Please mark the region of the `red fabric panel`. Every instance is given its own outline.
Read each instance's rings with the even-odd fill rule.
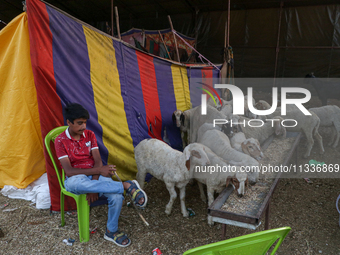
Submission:
[[[52,36],[49,26],[49,18],[45,4],[37,0],[26,0],[30,43],[30,49],[31,61],[37,94],[41,131],[43,139],[49,131],[56,127],[64,125],[61,102],[56,90],[56,83],[54,75],[53,59]],[[44,149],[44,153],[50,191],[51,201],[51,209],[54,211],[60,211],[60,188],[55,171],[46,149]],[[65,210],[75,210],[76,208],[75,201],[70,197],[65,197]]]
[[[213,85],[213,67],[206,67],[202,69],[202,82],[207,85],[211,87],[213,87],[214,83]]]
[[[148,133],[151,137],[156,138],[162,140],[161,132],[162,130],[162,120],[158,94],[156,77],[154,64],[152,59],[154,58],[140,52],[136,51],[137,58],[139,69],[143,95],[146,113],[146,122],[148,129]],[[150,127],[151,123],[152,133]]]

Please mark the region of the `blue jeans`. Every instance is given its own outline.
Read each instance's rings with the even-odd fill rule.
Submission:
[[[99,197],[103,195],[108,198],[108,214],[107,229],[111,232],[116,232],[118,229],[118,219],[121,211],[122,205],[124,198],[123,196],[124,190],[123,184],[120,182],[114,181],[110,178],[104,177],[100,175],[98,180],[92,180],[92,176],[87,176],[83,174],[79,174],[65,179],[64,183],[66,190],[77,195],[81,194],[92,193],[99,193]]]

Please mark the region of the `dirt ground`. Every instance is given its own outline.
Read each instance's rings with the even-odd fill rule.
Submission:
[[[79,243],[77,216],[66,214],[66,223],[65,227],[60,227],[60,214],[55,213],[51,214],[49,210],[38,210],[27,201],[10,199],[0,195],[0,206],[9,203],[7,207],[0,209],[0,227],[5,237],[0,237],[0,254],[140,254],[145,255],[152,254],[152,250],[157,247],[165,254],[181,254],[188,249],[222,240],[220,223],[216,223],[212,228],[207,225],[207,205],[201,201],[197,184],[187,186],[186,206],[195,212],[195,216],[184,219],[180,211],[179,198],[175,203],[171,215],[167,216],[164,211],[169,198],[168,192],[163,182],[153,178],[145,188],[149,198],[149,202],[145,210],[140,211],[150,225],[150,227],[145,226],[133,207],[123,206],[120,219],[120,229],[128,233],[133,243],[127,248],[121,248],[103,239],[107,217],[107,205],[92,208],[90,214],[90,229],[97,227],[97,232],[90,235],[90,241],[86,243]],[[289,225],[292,229],[278,250],[277,254],[340,254],[340,241],[339,215],[335,206],[336,200],[340,193],[340,179],[311,179],[313,183],[308,183],[302,178],[293,178],[289,179],[281,179],[272,197],[270,215],[270,229]],[[326,152],[323,156],[318,153],[318,148],[314,145],[310,158],[306,159],[302,158],[305,147],[305,139],[302,138],[298,148],[298,164],[305,164],[311,159],[333,164],[340,163],[340,149],[327,147],[328,137],[328,129],[321,129],[320,132],[323,137]],[[251,230],[227,225],[226,238],[231,238],[255,232]],[[62,240],[72,238],[76,240],[73,246],[67,246]],[[320,106],[320,102],[314,97],[308,107]],[[264,94],[255,95],[258,100],[267,98]],[[264,218],[262,222],[256,231],[264,230]],[[328,104],[336,104],[340,106],[339,102],[330,100]],[[2,210],[18,208],[10,213]]]

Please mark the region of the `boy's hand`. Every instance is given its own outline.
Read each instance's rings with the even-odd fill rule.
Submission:
[[[101,173],[100,174],[105,177],[109,177],[113,176],[115,171],[116,171],[115,165],[105,165],[107,166],[102,166],[100,170]]]
[[[97,201],[98,199],[98,193],[87,193],[86,196],[86,200],[87,200],[89,205],[93,202]]]

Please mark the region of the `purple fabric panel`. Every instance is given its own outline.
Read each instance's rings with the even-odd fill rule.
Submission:
[[[130,70],[126,69],[126,64],[124,56],[123,52],[126,47],[121,43],[113,39],[113,46],[115,49],[115,53],[119,75],[120,82],[121,86],[121,93],[124,103],[124,108],[131,137],[133,141],[133,146],[136,147],[140,141],[141,141],[137,131],[138,129],[136,123],[136,114],[134,111],[132,105],[134,101],[130,99],[129,86],[130,86],[127,81],[127,73]],[[137,66],[136,71],[138,71],[134,76],[139,76],[139,70]],[[140,85],[140,80],[139,83]],[[144,103],[143,106],[144,108]]]
[[[62,14],[47,6],[46,5],[50,20],[50,29],[53,35],[53,56],[54,74],[56,82],[56,89],[61,101],[63,109],[64,109],[67,103],[78,103],[85,107],[89,112],[90,116],[87,127],[95,133],[99,146],[103,164],[107,164],[108,154],[107,148],[104,146],[102,138],[102,129],[98,122],[98,117],[94,101],[94,97],[90,74],[90,61],[89,61],[87,45],[82,25]],[[64,119],[65,124],[66,126],[66,120]]]
[[[131,134],[133,136],[133,140],[134,146],[137,146],[139,142],[147,138],[151,138],[148,134],[148,128],[146,124],[146,113],[141,84],[139,69],[136,53],[134,49],[127,47],[122,47],[122,55],[124,67],[125,77],[124,84],[126,84],[124,90],[125,95],[124,96],[124,104],[126,103],[129,108],[129,114],[128,118],[132,121],[129,121],[128,121],[130,129],[130,122],[131,122],[131,127],[133,127]]]
[[[166,128],[166,131],[171,147],[178,150],[182,150],[182,143],[180,131],[172,121],[172,116],[173,112],[177,109],[172,77],[171,63],[155,58],[154,59],[154,64],[156,76],[157,85],[159,101],[161,111],[162,119],[162,139],[164,136],[164,128]]]
[[[200,68],[187,68],[189,80],[190,98],[191,98],[192,108],[201,105],[201,98],[202,90],[198,89],[198,87],[202,87],[202,84],[199,82],[202,82],[202,72]]]

